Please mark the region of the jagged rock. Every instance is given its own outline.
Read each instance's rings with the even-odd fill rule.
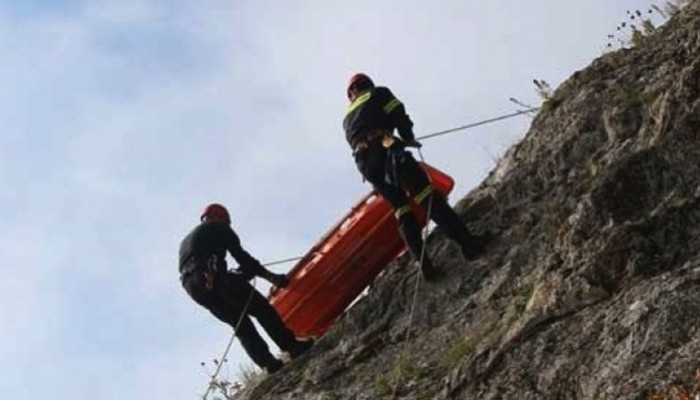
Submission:
[[[404,258],[391,266],[309,353],[236,399],[355,399],[475,399],[599,399],[648,400],[652,394],[672,393],[673,387],[693,383],[700,361],[700,118],[700,0],[695,0],[638,46],[604,55],[562,84],[535,119],[527,136],[508,151],[487,179],[454,207],[474,231],[494,236],[484,256],[468,264],[460,257],[458,248],[436,229],[427,242],[430,258],[448,272],[441,282],[416,286],[417,270]]]

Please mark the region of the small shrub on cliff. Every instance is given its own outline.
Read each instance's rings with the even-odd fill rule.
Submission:
[[[422,365],[411,358],[400,358],[397,362],[393,371],[390,375],[378,375],[374,382],[374,392],[376,396],[381,397],[392,394],[396,390],[406,389],[407,386],[415,385],[417,381],[427,377],[430,373],[426,365]]]
[[[637,46],[642,43],[645,38],[655,32],[658,25],[662,24],[678,12],[683,7],[687,4],[689,0],[668,0],[663,2],[660,6],[656,4],[652,4],[644,11],[637,9],[633,11],[629,10],[627,12],[626,19],[617,26],[615,33],[607,35],[607,50],[614,50]]]
[[[452,368],[458,365],[464,358],[468,356],[474,351],[475,347],[475,341],[470,336],[465,338],[459,338],[451,347],[448,352],[444,355],[443,360],[443,365],[448,368]]]
[[[520,290],[516,296],[512,305],[510,316],[511,321],[514,321],[520,319],[526,311],[528,302],[532,296],[532,288],[525,288]]]
[[[392,393],[392,386],[390,382],[390,379],[383,375],[379,375],[375,380],[374,385],[374,391],[375,395],[381,397],[386,396]]]

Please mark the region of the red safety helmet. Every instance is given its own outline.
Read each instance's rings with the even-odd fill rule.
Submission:
[[[353,93],[355,90],[355,88],[370,88],[374,87],[374,83],[369,76],[363,73],[356,73],[349,79],[347,87],[347,95],[349,100],[353,101]]]
[[[223,205],[216,203],[212,203],[207,205],[201,215],[200,220],[202,221],[206,218],[210,218],[216,220],[224,221],[228,223],[231,223],[230,215],[227,209]]]

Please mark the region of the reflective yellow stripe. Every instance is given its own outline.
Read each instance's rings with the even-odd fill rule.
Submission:
[[[410,204],[402,207],[401,207],[395,211],[394,215],[396,219],[400,219],[399,218],[407,213],[412,212],[412,208]]]
[[[386,114],[387,113],[388,114],[392,112],[394,109],[402,104],[398,99],[394,98],[386,104],[383,108]]]
[[[434,191],[434,187],[432,185],[428,185],[414,198],[417,203],[420,203]]]
[[[348,107],[347,110],[346,115],[351,113],[352,112],[361,105],[363,104],[370,99],[372,93],[373,92],[369,91],[357,97]]]

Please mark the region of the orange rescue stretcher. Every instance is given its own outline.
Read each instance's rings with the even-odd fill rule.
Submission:
[[[318,337],[325,333],[339,316],[388,265],[405,251],[406,247],[398,231],[397,223],[390,203],[371,191],[299,261],[288,274],[290,282],[286,288],[273,290],[268,298],[287,326],[299,337]],[[455,183],[451,177],[425,163],[421,163],[436,189],[445,196],[453,189]],[[414,203],[421,225],[425,225],[425,211]]]

